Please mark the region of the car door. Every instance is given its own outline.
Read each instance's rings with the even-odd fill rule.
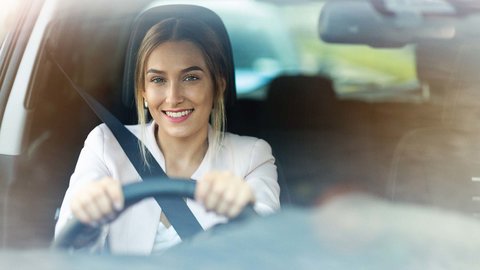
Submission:
[[[25,135],[28,106],[27,100],[29,83],[33,73],[33,64],[36,58],[43,32],[45,29],[54,6],[54,1],[10,1],[1,3],[0,32],[0,129],[0,179],[0,244],[2,248],[15,247],[21,240],[15,234],[18,230],[16,221],[17,217],[15,213],[18,206],[13,200],[15,196],[11,193],[12,188],[17,182],[16,178],[20,170],[24,170],[19,161],[28,154],[23,151],[22,144]],[[24,237],[29,237],[28,232]]]

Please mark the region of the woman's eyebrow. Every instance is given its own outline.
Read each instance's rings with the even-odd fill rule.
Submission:
[[[146,73],[147,74],[151,73],[158,74],[162,74],[166,72],[159,70],[151,68],[147,70]]]
[[[204,71],[201,67],[197,66],[192,66],[181,70],[181,73],[185,73],[193,71],[200,71],[204,72]],[[155,74],[163,74],[167,72],[163,71],[157,69],[151,68],[146,71],[146,74],[154,73]]]
[[[197,66],[192,66],[184,69],[182,69],[182,73],[185,73],[193,71],[200,71],[204,72],[204,71],[201,67]]]

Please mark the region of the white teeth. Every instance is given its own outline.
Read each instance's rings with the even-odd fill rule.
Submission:
[[[182,117],[187,115],[191,113],[193,111],[191,110],[187,110],[185,111],[177,112],[173,112],[167,111],[165,112],[169,117],[176,118]]]

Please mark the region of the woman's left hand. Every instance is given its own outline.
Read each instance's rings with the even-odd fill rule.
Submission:
[[[240,213],[247,204],[255,202],[255,197],[251,188],[243,179],[227,171],[223,172],[213,171],[204,175],[203,179],[197,182],[197,186],[195,192],[195,199],[204,205],[207,210],[215,211],[217,213],[225,216],[229,218],[234,218]]]

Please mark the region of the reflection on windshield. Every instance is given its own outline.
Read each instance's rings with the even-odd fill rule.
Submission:
[[[334,81],[334,89],[338,97],[344,99],[354,99],[374,102],[383,101],[404,101],[415,102],[428,99],[428,89],[419,84],[416,74],[415,57],[415,46],[407,46],[403,48],[384,49],[355,45],[327,44],[318,39],[318,15],[324,3],[312,3],[301,5],[284,5],[282,10],[301,59],[301,68],[302,72],[326,75]]]
[[[3,54],[4,46],[6,38],[5,36],[5,39],[1,42],[0,49],[0,55],[2,55]]]
[[[13,18],[18,7],[20,1],[1,1],[0,4],[0,45],[1,43],[0,51],[2,47],[3,49],[4,42],[8,33],[11,29],[12,28]]]
[[[365,46],[335,46],[324,44],[321,45],[323,67],[326,69],[326,73],[334,79],[337,94],[342,97],[364,97],[370,100],[386,100],[397,101],[402,98],[406,101],[408,96],[415,97],[415,95],[422,97],[426,97],[419,84],[416,76],[415,53],[413,46],[409,46],[404,48],[384,49],[372,48]]]

